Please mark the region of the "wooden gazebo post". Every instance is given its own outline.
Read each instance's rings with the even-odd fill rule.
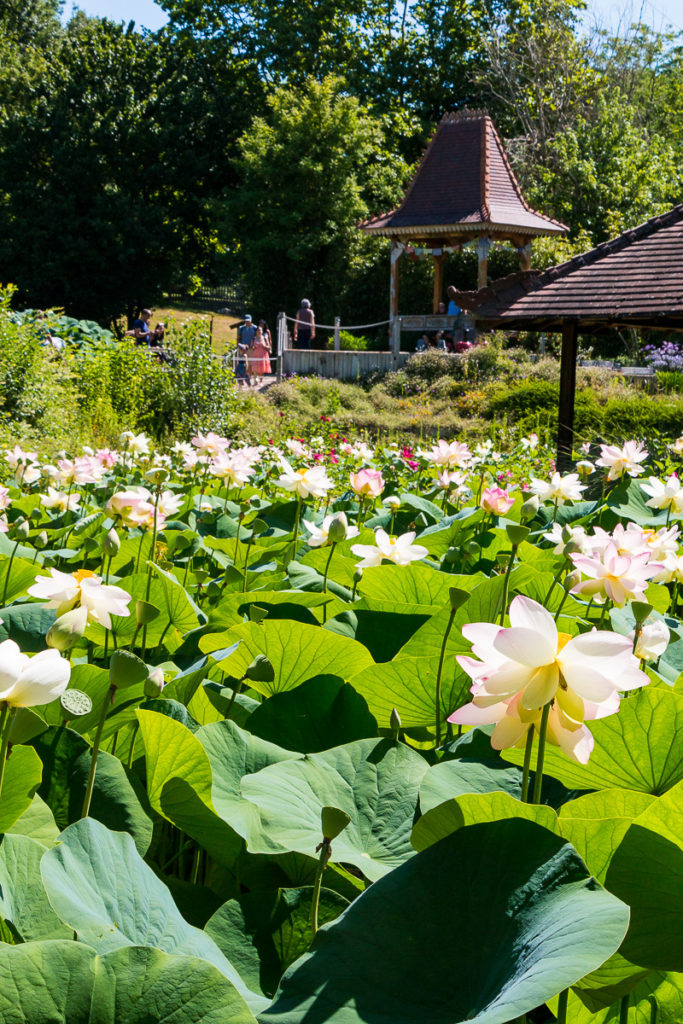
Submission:
[[[557,469],[561,472],[568,468],[572,461],[574,433],[574,420],[578,339],[577,321],[573,320],[565,320],[562,324],[562,339],[560,373],[560,389],[558,419]]]

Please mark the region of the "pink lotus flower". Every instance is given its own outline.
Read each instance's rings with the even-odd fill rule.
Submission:
[[[380,496],[384,490],[385,484],[381,472],[369,469],[362,469],[358,473],[350,474],[350,481],[353,491],[360,496],[376,498]]]
[[[487,512],[494,515],[503,515],[511,508],[514,503],[514,498],[510,496],[509,492],[499,487],[490,487],[483,490],[480,502],[481,507]]]
[[[8,508],[11,502],[9,495],[9,491],[7,487],[0,486],[0,510]]]
[[[580,554],[569,555],[575,565],[587,579],[582,581],[572,588],[572,593],[588,595],[601,604],[607,599],[611,600],[616,606],[621,607],[629,600],[644,600],[644,592],[649,581],[664,567],[660,564],[651,562],[649,551],[631,555],[624,555],[619,553],[614,543],[610,541],[599,555],[592,556]]]
[[[443,466],[463,468],[467,466],[472,459],[472,455],[470,450],[466,444],[457,442],[448,443],[442,439],[435,445],[425,457],[436,465]]]
[[[191,439],[192,444],[196,447],[199,453],[205,455],[214,456],[226,450],[230,443],[228,439],[220,436],[211,431],[204,435],[198,432],[196,436]]]

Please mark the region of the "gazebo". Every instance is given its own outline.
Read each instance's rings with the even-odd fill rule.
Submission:
[[[443,297],[443,271],[447,253],[476,241],[478,256],[478,287],[483,288],[487,282],[489,249],[494,242],[509,242],[517,248],[522,269],[531,267],[531,242],[534,237],[564,234],[566,226],[531,209],[524,199],[492,121],[486,111],[464,111],[445,114],[430,141],[402,203],[397,209],[365,221],[361,226],[366,233],[391,238],[390,315],[392,326],[398,315],[399,263],[402,253],[420,250],[432,257],[434,268],[433,310],[436,314]]]
[[[683,203],[608,241],[560,265],[542,272],[526,271],[509,276],[475,292],[458,292],[459,304],[470,310],[480,328],[492,328],[557,331],[562,333],[558,435],[558,465],[567,466],[573,450],[577,344],[578,336],[618,327],[683,330]]]

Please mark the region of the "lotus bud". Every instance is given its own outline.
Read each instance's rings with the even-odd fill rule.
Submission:
[[[399,735],[402,725],[400,716],[395,706],[392,710],[390,717],[390,728],[395,741],[398,741]]]
[[[64,653],[73,648],[83,636],[87,625],[87,608],[79,606],[58,617],[49,629],[46,635],[46,643],[50,647]]]
[[[112,558],[119,552],[121,542],[115,528],[113,526],[105,536],[102,543],[103,554],[107,557]]]
[[[532,495],[521,505],[521,518],[522,522],[532,520],[537,513],[540,507],[540,501],[538,495]]]
[[[401,505],[401,499],[396,495],[389,495],[382,499],[382,504],[388,508],[394,510],[398,509]]]
[[[330,521],[328,532],[328,539],[331,544],[343,542],[346,538],[348,523],[346,516],[342,511]]]
[[[635,601],[631,603],[631,609],[637,625],[642,625],[646,620],[653,609],[651,605],[645,602]]]
[[[480,555],[480,546],[477,541],[471,540],[467,545],[466,549],[468,555],[474,557]]]
[[[24,540],[28,539],[30,527],[27,519],[23,519],[22,521],[14,524],[14,536],[19,540]]]
[[[568,543],[574,539],[574,534],[573,530],[569,524],[565,524],[562,528],[561,533],[561,537],[565,544]]]
[[[581,550],[581,544],[575,540],[571,540],[563,546],[563,553],[565,557],[569,557],[569,555],[580,552]]]
[[[159,697],[162,692],[165,685],[165,679],[163,671],[160,666],[150,672],[144,684],[144,693],[147,698],[152,699]]]
[[[109,676],[110,684],[113,689],[124,689],[136,685],[145,681],[148,675],[148,670],[146,664],[134,654],[128,651],[119,649],[112,653],[109,669]]]
[[[519,546],[528,536],[530,531],[528,527],[522,525],[508,524],[506,528],[507,535],[511,542],[515,547]]]
[[[60,697],[60,703],[62,716],[68,720],[78,717],[82,717],[89,714],[92,710],[92,701],[89,695],[77,689],[67,689]]]
[[[581,582],[581,574],[580,570],[576,569],[566,575],[563,585],[565,590],[569,592]]]
[[[140,599],[136,601],[136,621],[139,627],[147,625],[157,618],[161,611],[155,605]]]
[[[245,672],[245,678],[257,682],[272,682],[275,677],[274,669],[269,659],[264,654],[259,654],[254,659]]]
[[[32,520],[39,521],[42,517],[43,513],[41,507],[35,506],[37,507],[33,508],[29,514],[29,519],[34,519]]]
[[[344,811],[338,808],[330,806],[324,806],[321,811],[321,822],[324,841],[330,842],[334,839],[347,827],[351,820],[350,816]]]
[[[450,548],[444,553],[442,561],[446,564],[451,564],[457,561],[460,554],[459,550],[455,548]]]
[[[145,472],[144,476],[146,480],[156,486],[163,484],[169,478],[169,473],[166,468],[159,466],[155,466]]]
[[[357,568],[353,575],[353,580],[354,584],[358,584],[362,580],[363,576],[363,571],[361,568]]]
[[[42,550],[46,548],[48,543],[48,537],[47,532],[43,530],[38,533],[34,539],[34,545],[38,550]]]

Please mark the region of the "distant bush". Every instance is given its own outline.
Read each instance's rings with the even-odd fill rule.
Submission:
[[[339,335],[340,339],[340,346],[341,350],[365,351],[371,348],[371,340],[362,335],[355,335],[350,332],[341,330]]]

